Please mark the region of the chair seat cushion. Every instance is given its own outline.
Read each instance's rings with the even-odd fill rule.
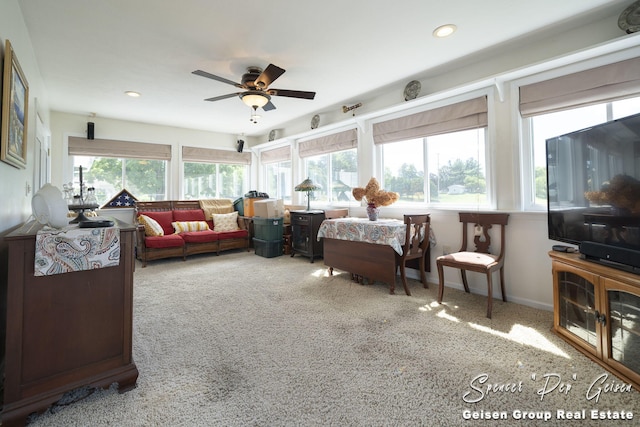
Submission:
[[[161,236],[153,236],[145,237],[145,246],[148,248],[164,248],[177,247],[184,246],[185,242],[179,235],[173,234]]]
[[[210,230],[204,230],[200,231],[196,231],[179,233],[186,243],[202,243],[213,242],[219,240],[220,233]]]
[[[496,263],[497,259],[496,255],[489,254],[478,252],[458,252],[437,257],[437,261],[451,262],[471,265],[482,266],[489,266]]]

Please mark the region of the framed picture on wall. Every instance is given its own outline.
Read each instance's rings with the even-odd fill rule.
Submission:
[[[3,72],[2,89],[1,134],[0,160],[5,162],[17,168],[26,168],[27,154],[27,136],[29,91],[28,84],[13,50],[10,41],[6,39]]]

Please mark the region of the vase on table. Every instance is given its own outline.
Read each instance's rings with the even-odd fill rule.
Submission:
[[[368,217],[370,221],[374,221],[378,220],[379,210],[379,208],[374,205],[375,204],[369,203],[367,206],[366,210]]]

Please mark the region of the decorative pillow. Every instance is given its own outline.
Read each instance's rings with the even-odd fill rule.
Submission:
[[[214,230],[219,232],[228,231],[234,231],[239,230],[237,220],[239,212],[235,211],[227,214],[212,214],[212,218],[214,223]]]
[[[175,231],[175,233],[179,233],[192,231],[196,231],[211,230],[206,222],[207,221],[178,221],[176,222],[172,222],[172,225]]]
[[[144,226],[146,236],[163,236],[164,234],[163,229],[157,221],[150,217],[145,215],[138,215],[138,222]]]

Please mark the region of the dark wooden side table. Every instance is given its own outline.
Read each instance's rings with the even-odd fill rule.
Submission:
[[[323,210],[310,210],[308,211],[291,211],[291,227],[292,231],[291,238],[291,258],[297,253],[310,258],[310,262],[313,263],[316,257],[323,257],[323,242],[317,240],[317,233],[321,223],[326,218]]]

